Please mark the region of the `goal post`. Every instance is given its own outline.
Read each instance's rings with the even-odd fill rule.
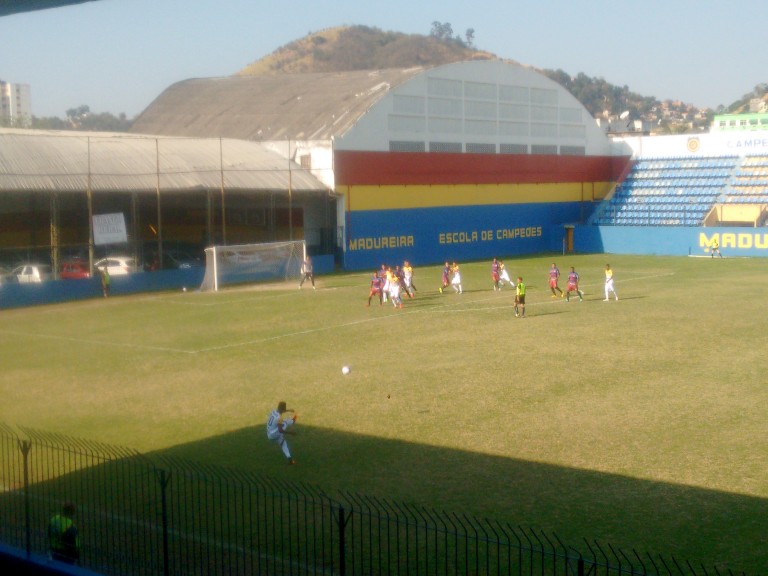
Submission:
[[[219,291],[223,286],[270,281],[300,280],[302,264],[306,256],[306,244],[304,240],[225,246],[212,246],[205,249],[206,263],[205,273],[200,291]]]

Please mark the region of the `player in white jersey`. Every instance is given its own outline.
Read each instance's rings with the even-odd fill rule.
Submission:
[[[501,289],[505,282],[514,288],[514,284],[510,277],[507,269],[505,265],[502,261],[499,261],[499,271],[500,269],[499,278],[499,289]]]
[[[394,307],[399,308],[403,308],[401,296],[401,286],[400,282],[397,277],[393,275],[390,279],[389,284],[389,293],[390,299]]]
[[[614,285],[613,270],[611,269],[609,264],[606,264],[605,273],[605,297],[604,301],[609,301],[609,294],[613,293],[615,300],[618,300],[618,296]]]
[[[462,281],[459,266],[455,261],[451,268],[452,277],[451,284],[455,292],[459,294],[463,293]]]
[[[281,401],[276,409],[272,410],[268,418],[266,426],[267,436],[269,440],[275,442],[279,445],[289,464],[295,464],[295,460],[292,457],[285,435],[289,427],[296,423],[298,415],[292,410],[288,410],[286,406],[286,402]],[[288,412],[292,413],[291,417],[284,416]]]

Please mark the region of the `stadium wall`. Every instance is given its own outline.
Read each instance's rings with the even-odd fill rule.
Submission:
[[[382,263],[390,264],[406,260],[423,265],[451,260],[463,261],[562,250],[564,225],[586,221],[596,206],[609,192],[628,162],[628,158],[611,156],[505,155],[337,151],[336,158],[338,190],[344,194],[346,239],[343,265],[346,270],[378,269]]]
[[[574,228],[574,248],[576,252],[674,256],[707,256],[712,243],[717,240],[724,257],[768,257],[768,228],[716,227],[699,228],[685,227],[634,227],[581,225]]]
[[[762,154],[768,153],[768,132],[764,131],[754,132],[729,132],[659,136],[635,136],[615,138],[614,142],[626,144],[637,158],[669,158],[735,156]]]

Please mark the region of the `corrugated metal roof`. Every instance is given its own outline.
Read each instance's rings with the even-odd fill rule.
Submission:
[[[217,136],[250,140],[326,140],[344,133],[380,98],[392,87],[396,86],[424,71],[420,66],[415,68],[321,73],[259,75],[186,80],[169,86],[135,121],[130,132],[135,133],[209,137]]]
[[[2,0],[0,3],[0,17],[18,13],[44,9],[55,8],[83,3],[92,0]]]
[[[287,190],[290,182],[292,191],[324,191],[329,189],[310,173],[295,163],[288,160],[257,142],[228,139],[201,139],[154,137],[134,135],[73,132],[58,132],[0,129],[0,191],[87,191],[89,176],[91,189],[95,192],[135,191],[140,192],[156,192],[159,177],[160,191],[220,189],[223,169],[225,190]]]

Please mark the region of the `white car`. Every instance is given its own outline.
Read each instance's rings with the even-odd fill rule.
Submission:
[[[132,273],[136,271],[135,258],[123,256],[111,256],[97,261],[94,264],[94,268],[102,272],[106,268],[110,276],[125,275]]]
[[[51,268],[49,265],[29,264],[25,264],[17,267],[9,273],[9,277],[21,284],[41,283],[51,278]]]

